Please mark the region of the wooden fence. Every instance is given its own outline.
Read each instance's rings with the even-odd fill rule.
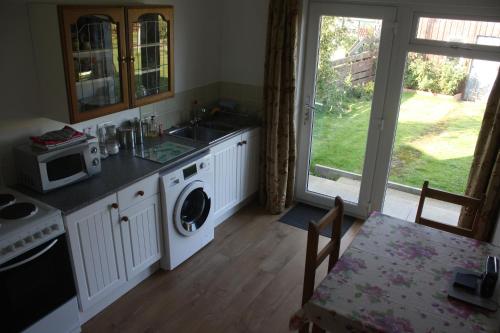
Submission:
[[[374,80],[376,71],[376,63],[378,52],[376,51],[366,51],[359,54],[336,60],[331,63],[337,73],[342,77],[349,75],[351,75],[351,83],[355,85],[366,83]]]
[[[417,33],[417,38],[444,41],[454,41],[464,43],[476,44],[479,36],[488,37],[500,37],[500,22],[495,22],[473,21],[433,18],[421,17],[419,23]]]

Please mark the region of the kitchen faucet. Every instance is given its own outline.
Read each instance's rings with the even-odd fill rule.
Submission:
[[[194,109],[194,116],[190,123],[193,126],[198,126],[199,124],[203,119],[207,111],[207,108],[203,107],[199,108],[198,110],[198,108]]]

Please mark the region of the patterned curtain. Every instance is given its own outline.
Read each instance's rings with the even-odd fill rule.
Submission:
[[[293,198],[295,177],[296,142],[294,118],[297,40],[298,22],[298,0],[270,0],[268,21],[264,89],[264,113],[261,154],[260,195],[261,203],[265,204],[268,211],[274,214],[278,214],[291,204]]]
[[[476,239],[489,241],[492,235],[494,228],[500,204],[500,70],[488,100],[474,155],[473,161],[465,193],[470,196],[480,198],[485,195],[484,205],[478,223],[477,231],[474,236]],[[459,222],[459,225],[466,228],[471,228],[473,218],[463,209]]]

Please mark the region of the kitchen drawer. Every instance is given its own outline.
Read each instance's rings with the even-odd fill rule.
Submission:
[[[132,185],[118,192],[118,196],[119,210],[122,211],[148,198],[153,195],[157,194],[159,190],[159,174],[155,174]]]

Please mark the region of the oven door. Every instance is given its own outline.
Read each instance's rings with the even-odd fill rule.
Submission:
[[[66,244],[65,233],[5,263],[0,266],[0,322],[2,332],[18,332],[30,326],[77,295],[76,291],[69,256],[68,248]]]
[[[86,142],[69,148],[59,150],[46,154],[39,162],[41,180],[43,191],[46,191],[61,187],[88,177],[88,172],[90,160],[88,145]]]

